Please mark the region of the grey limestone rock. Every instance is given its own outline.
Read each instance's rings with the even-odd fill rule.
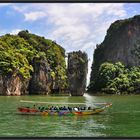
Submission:
[[[68,54],[68,73],[69,89],[72,96],[82,96],[84,94],[86,87],[86,79],[88,68],[88,61],[87,54],[80,51],[76,51],[78,52],[72,52]]]

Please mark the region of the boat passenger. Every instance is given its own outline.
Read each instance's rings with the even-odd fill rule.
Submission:
[[[45,110],[48,110],[50,108],[46,107]]]
[[[59,107],[57,105],[55,108],[56,111],[59,111]]]
[[[74,110],[77,111],[78,111],[78,108],[75,107]]]
[[[67,110],[66,105],[65,107],[64,105],[63,110]]]
[[[48,109],[51,110],[51,106],[49,106]]]
[[[91,107],[88,107],[88,110],[91,110]]]
[[[80,107],[80,110],[84,110],[84,108],[82,107]]]
[[[45,107],[41,107],[43,108],[39,109],[43,112],[45,109]]]
[[[82,110],[86,110],[86,107],[82,107]]]
[[[73,108],[69,107],[69,110],[72,111],[72,109]]]
[[[67,108],[69,109],[67,110],[72,111],[72,108],[70,107]]]
[[[62,107],[59,107],[59,110],[62,110]]]
[[[52,109],[57,110],[57,107],[56,106]]]
[[[52,106],[51,105],[50,110],[53,110],[55,108]]]
[[[33,106],[34,110],[36,107],[35,103]]]

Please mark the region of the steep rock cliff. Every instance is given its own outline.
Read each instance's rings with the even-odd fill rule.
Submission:
[[[65,50],[59,45],[54,41],[46,39],[43,37],[38,36],[34,34],[32,34],[27,31],[22,31],[17,35],[13,35],[7,34],[3,36],[0,37],[0,94],[3,95],[16,95],[29,94],[43,94],[47,94],[51,92],[49,91],[53,92],[65,89],[67,85],[66,65],[65,62]],[[46,69],[48,68],[49,70]]]
[[[114,63],[119,61],[123,63],[126,67],[137,66],[139,66],[140,64],[140,20],[140,16],[133,16],[135,17],[123,20],[119,20],[115,22],[112,24],[111,25],[108,30],[104,40],[101,44],[96,47],[93,58],[92,70],[90,80],[90,84],[88,88],[89,91],[95,91],[100,89],[100,85],[98,77],[99,66],[104,62],[110,62]]]
[[[72,96],[82,96],[84,94],[86,87],[86,79],[88,68],[88,61],[87,54],[80,51],[76,52],[72,52],[68,54],[68,73],[69,89]]]
[[[0,95],[4,94],[3,93],[3,87],[4,89],[3,82],[3,77],[0,73]]]
[[[32,75],[31,78],[29,86],[29,93],[32,94],[41,94],[45,95],[50,93],[51,91],[52,78],[51,77],[49,63],[48,65],[47,60],[43,60],[42,58],[42,60],[35,58],[34,58],[32,66],[33,66],[34,72],[30,75]]]
[[[0,95],[9,95],[7,96],[14,95],[18,96],[21,95],[27,95],[28,93],[27,89],[29,80],[28,79],[24,80],[23,79],[21,76],[12,74],[9,74],[5,76],[0,75]]]
[[[47,39],[44,38],[34,34],[32,34],[27,31],[22,31],[18,33],[19,36],[23,38],[36,50],[39,56],[38,57],[38,58],[42,58],[42,56],[44,60],[36,63],[36,61],[32,62],[31,61],[33,68],[35,68],[36,69],[35,74],[33,71],[32,75],[33,73],[32,77],[35,77],[35,75],[36,75],[40,76],[38,78],[37,76],[33,81],[33,78],[32,78],[30,83],[32,83],[32,85],[41,85],[39,86],[38,86],[32,89],[30,88],[31,93],[37,93],[35,92],[40,91],[40,94],[44,94],[49,93],[51,89],[51,93],[59,92],[63,92],[63,91],[67,86],[66,64],[65,61],[65,49],[63,48],[58,44],[54,41]],[[48,66],[49,70],[49,72],[45,70]],[[44,75],[44,79],[43,76],[40,75]],[[36,78],[37,78],[39,79],[37,80]],[[38,87],[38,91],[37,88],[37,87]],[[41,91],[42,88],[42,93]],[[50,78],[51,76],[51,80]],[[42,82],[42,86],[41,84]],[[46,80],[46,83],[45,82]],[[46,88],[45,86],[46,85]]]

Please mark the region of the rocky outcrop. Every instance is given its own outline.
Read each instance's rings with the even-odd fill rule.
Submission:
[[[26,31],[22,31],[17,34],[19,35],[13,35],[7,34],[0,37],[1,46],[0,47],[0,95],[22,95],[31,94],[44,95],[54,93],[65,93],[65,91],[68,91],[68,76],[69,78],[69,88],[72,95],[83,95],[85,91],[86,85],[87,66],[88,62],[87,58],[87,54],[80,51],[76,52],[69,53],[68,60],[68,71],[66,68],[65,55],[65,49],[58,44],[56,42],[34,34],[29,33],[26,29]],[[67,76],[67,71],[69,72]]]
[[[139,66],[140,64],[140,16],[133,16],[135,17],[123,20],[119,20],[113,23],[108,30],[104,40],[101,44],[96,47],[94,54],[92,68],[91,76],[90,80],[89,91],[93,91],[97,89],[98,91],[98,86],[96,86],[100,84],[96,84],[98,81],[98,74],[99,66],[104,62],[110,62],[114,63],[119,61],[123,63],[126,67],[137,66]]]
[[[76,52],[73,52],[68,54],[68,73],[69,89],[72,96],[82,96],[84,94],[86,87],[86,79],[88,68],[88,61],[87,54],[80,51]]]
[[[1,46],[0,47],[0,94],[3,95],[13,95],[32,94],[45,95],[54,92],[56,92],[64,90],[67,86],[66,64],[65,63],[65,49],[63,48],[58,44],[56,42],[34,34],[29,33],[27,30],[18,33],[18,35],[13,35],[7,34],[0,37]]]
[[[32,77],[30,81],[29,88],[29,93],[32,94],[38,94],[38,95],[40,94],[45,95],[50,93],[51,91],[52,77],[51,79],[50,67],[48,63],[47,64],[47,60],[43,60],[43,59],[41,60],[36,58],[33,60],[33,64],[32,65],[34,69],[34,73],[33,71],[31,78]]]
[[[4,76],[0,75],[0,95],[9,95],[7,96],[14,95],[18,96],[20,95],[24,95],[28,94],[27,88],[28,86],[28,80],[23,80],[23,78],[17,75],[11,74]]]
[[[3,95],[3,87],[4,89],[3,82],[3,77],[0,73],[0,95]]]

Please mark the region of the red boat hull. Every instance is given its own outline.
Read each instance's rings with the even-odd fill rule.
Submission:
[[[26,113],[31,113],[40,112],[38,110],[34,109],[25,108],[19,107],[18,110],[19,112]]]

